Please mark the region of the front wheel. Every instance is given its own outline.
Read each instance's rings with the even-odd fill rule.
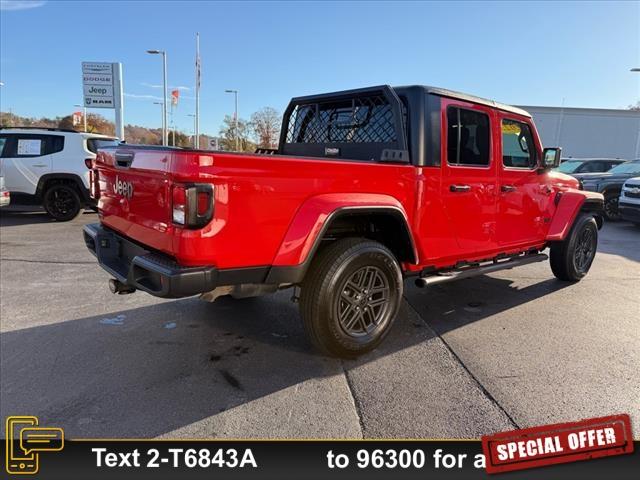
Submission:
[[[353,358],[372,350],[384,339],[389,332],[399,309],[403,291],[402,274],[397,259],[385,246],[377,242],[359,238],[345,238],[337,241],[325,248],[313,262],[302,285],[300,300],[301,316],[308,336],[316,348],[329,355],[347,358]]]
[[[597,224],[593,216],[587,215],[581,215],[576,219],[568,236],[564,241],[556,243],[551,246],[550,259],[551,267],[554,274],[560,280],[576,282],[583,278],[588,272],[595,257],[598,240],[598,231]]]

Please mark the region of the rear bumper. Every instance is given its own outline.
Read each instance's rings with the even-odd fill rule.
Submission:
[[[84,225],[83,233],[85,242],[89,250],[96,256],[101,267],[119,281],[132,287],[162,298],[177,298],[191,296],[210,291],[216,287],[218,282],[218,270],[213,267],[184,267],[177,264],[170,257],[149,251],[142,246],[98,224]]]
[[[619,202],[618,209],[621,218],[625,220],[637,223],[640,222],[640,204],[632,204],[624,202]]]

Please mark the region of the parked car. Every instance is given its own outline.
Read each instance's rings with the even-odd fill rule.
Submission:
[[[50,216],[59,221],[69,221],[78,216],[85,207],[93,205],[88,190],[89,168],[97,150],[100,146],[117,145],[117,139],[97,134],[80,133],[75,131],[49,128],[16,128],[0,128],[0,167],[5,180],[5,186],[12,194],[14,201],[19,201],[41,204]]]
[[[619,199],[619,205],[618,207],[621,219],[629,221],[640,227],[640,176],[628,179],[623,185]]]
[[[4,177],[0,175],[0,207],[4,207],[9,205],[10,203],[10,192],[5,188]]]
[[[604,208],[604,215],[609,220],[614,221],[620,219],[620,214],[618,206],[619,198],[622,188],[623,183],[629,179],[640,175],[640,159],[627,162],[619,165],[604,173],[592,173],[578,174],[572,175],[580,181],[584,190],[597,192],[603,194],[605,199]]]
[[[573,174],[584,173],[598,173],[605,172],[618,165],[627,161],[623,159],[588,158],[579,159],[578,158],[569,158],[563,159],[560,165],[556,170],[560,172],[573,175]]]
[[[579,190],[578,180],[550,169],[560,164],[560,148],[543,148],[530,114],[521,109],[438,88],[417,86],[395,88],[380,86],[292,99],[284,114],[279,147],[273,152],[250,154],[124,145],[100,149],[91,174],[91,188],[100,213],[100,223],[84,226],[85,243],[111,277],[110,289],[119,295],[141,290],[156,296],[174,298],[199,294],[209,302],[221,295],[246,298],[294,286],[294,298],[299,298],[302,319],[309,338],[322,352],[350,358],[375,348],[389,332],[402,300],[404,278],[411,277],[423,287],[550,259],[543,251],[549,247],[551,268],[557,278],[577,282],[587,274],[595,256],[603,195]]]

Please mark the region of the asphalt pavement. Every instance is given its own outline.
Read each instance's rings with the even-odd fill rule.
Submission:
[[[546,262],[421,290],[408,280],[405,285],[405,300],[393,330],[380,349],[353,362],[327,358],[314,352],[304,336],[291,290],[260,298],[240,300],[222,298],[212,304],[193,298],[165,301],[140,292],[118,297],[108,292],[107,276],[83,244],[81,225],[97,221],[97,214],[87,213],[71,223],[53,223],[42,213],[11,210],[0,213],[0,415],[37,415],[42,425],[63,427],[68,438],[475,438],[498,431],[619,413],[630,413],[636,439],[640,432],[640,230],[624,222],[604,225],[597,256],[589,276],[575,285],[555,280]]]

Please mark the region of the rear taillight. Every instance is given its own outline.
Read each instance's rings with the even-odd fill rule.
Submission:
[[[100,196],[99,178],[99,174],[98,170],[92,169],[89,172],[89,181],[90,197],[96,200],[98,200]]]
[[[185,215],[187,207],[186,204],[186,187],[179,185],[173,185],[172,202],[172,218],[173,222],[179,225],[185,225]]]
[[[177,184],[173,186],[172,195],[172,220],[175,224],[192,229],[202,228],[210,222],[213,216],[214,198],[214,187],[210,184],[195,184],[181,185]]]

